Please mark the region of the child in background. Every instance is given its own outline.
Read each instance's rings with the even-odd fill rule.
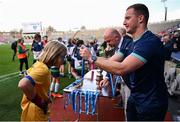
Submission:
[[[52,95],[55,99],[55,97],[59,97],[59,98],[63,96],[60,94],[58,94],[59,89],[60,85],[60,75],[59,68],[55,67],[57,66],[52,66],[50,70],[51,70],[51,72],[52,78],[50,79],[52,79],[50,87],[51,97]]]
[[[60,76],[63,77],[65,76],[65,68],[66,60],[64,60],[64,61],[60,67],[59,70]],[[58,37],[58,39],[57,40],[61,43],[65,45],[65,42],[62,37]]]
[[[40,55],[37,61],[28,71],[26,76],[19,81],[18,87],[22,90],[24,94],[21,103],[22,112],[21,117],[21,121],[48,121],[49,112],[48,109],[48,104],[50,103],[50,99],[48,94],[49,90],[51,77],[51,73],[49,69],[50,67],[55,66],[59,68],[62,63],[67,52],[67,50],[65,46],[57,41],[49,41]]]
[[[72,60],[73,52],[75,45],[74,43],[73,45],[73,40],[70,38],[69,37],[67,48],[67,56],[66,56],[68,68],[68,75],[70,79],[72,74],[71,73],[71,64]]]
[[[43,42],[41,40],[41,35],[37,33],[38,34],[35,34],[33,42],[31,46],[31,49],[33,53],[33,59],[34,57],[33,62],[34,63],[37,61],[38,57],[39,56],[41,52],[44,47],[43,46]]]

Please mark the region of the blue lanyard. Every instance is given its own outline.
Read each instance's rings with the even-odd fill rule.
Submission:
[[[79,92],[79,114],[81,114],[82,110],[82,92]]]
[[[71,98],[72,95],[68,93],[69,94],[64,94],[65,102],[64,109],[68,108],[67,107],[67,105],[71,104],[72,100],[71,102],[72,99]]]
[[[90,94],[89,91],[86,91],[85,94],[85,113],[88,114],[89,112],[89,98]]]
[[[112,74],[109,73],[109,79],[111,87],[112,93],[113,98],[115,95],[113,82],[112,78]]]
[[[74,91],[71,91],[71,100],[72,102],[71,103],[74,111]]]
[[[76,108],[76,103],[77,93],[78,95],[79,91],[75,90],[71,92],[72,98],[72,103],[73,111],[76,112],[77,111]]]
[[[117,83],[121,83],[122,79],[121,80],[121,76],[117,76],[116,74],[115,78],[115,82],[114,91],[115,93],[116,89]]]
[[[92,110],[91,114],[94,115],[95,113],[97,99],[99,95],[99,92],[90,91],[74,90],[69,94],[65,95],[65,97],[67,100],[65,102],[64,108],[66,108],[68,104],[72,104],[72,107],[74,112],[78,112],[80,115],[82,111],[82,94],[84,94],[85,111],[86,114],[89,114],[89,110],[91,106],[91,112]],[[77,95],[79,95],[78,97],[80,98],[77,100],[76,101]],[[78,102],[78,107],[76,103],[76,102]]]
[[[116,96],[115,95],[116,87],[118,82],[122,82],[120,81],[122,80],[120,76],[116,76],[115,80],[115,84],[113,86],[113,83],[112,74],[108,73],[111,87],[112,91],[112,97]]]
[[[95,113],[96,104],[99,93],[100,92],[95,92],[91,95],[93,95],[92,98],[93,96],[93,101],[90,101],[93,103],[92,108],[92,115],[96,114]]]
[[[71,94],[68,94],[68,104],[72,104],[70,103],[72,102],[70,98],[71,98]]]
[[[78,95],[79,91],[75,91],[74,100],[74,111],[77,112],[76,103],[77,93]]]
[[[63,95],[65,100],[64,107],[64,109],[66,109],[68,104],[69,98],[68,100],[68,95],[70,94],[65,94]]]

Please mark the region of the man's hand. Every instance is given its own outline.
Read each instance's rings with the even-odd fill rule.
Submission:
[[[92,59],[91,60],[91,55],[92,55],[88,48],[83,45],[84,46],[81,46],[80,50],[80,54],[83,59],[91,61]]]
[[[98,86],[102,88],[103,87],[107,87],[109,84],[109,80],[105,78],[106,79],[104,79],[97,83],[95,84],[100,85]]]

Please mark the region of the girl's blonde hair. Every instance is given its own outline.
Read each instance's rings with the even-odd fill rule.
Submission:
[[[38,59],[38,60],[42,62],[48,66],[52,66],[54,65],[56,60],[58,59],[56,58],[64,58],[67,53],[67,49],[66,49],[65,45],[57,41],[52,41],[48,42],[40,55]]]

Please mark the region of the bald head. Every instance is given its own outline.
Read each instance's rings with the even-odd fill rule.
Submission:
[[[104,33],[104,40],[112,47],[114,47],[118,45],[120,40],[121,40],[121,36],[119,32],[117,32],[119,31],[113,28],[109,28],[105,30]]]
[[[120,33],[118,32],[119,31],[113,28],[109,28],[105,30],[104,33],[104,37],[105,37],[112,36],[110,37],[115,36],[120,36]]]

